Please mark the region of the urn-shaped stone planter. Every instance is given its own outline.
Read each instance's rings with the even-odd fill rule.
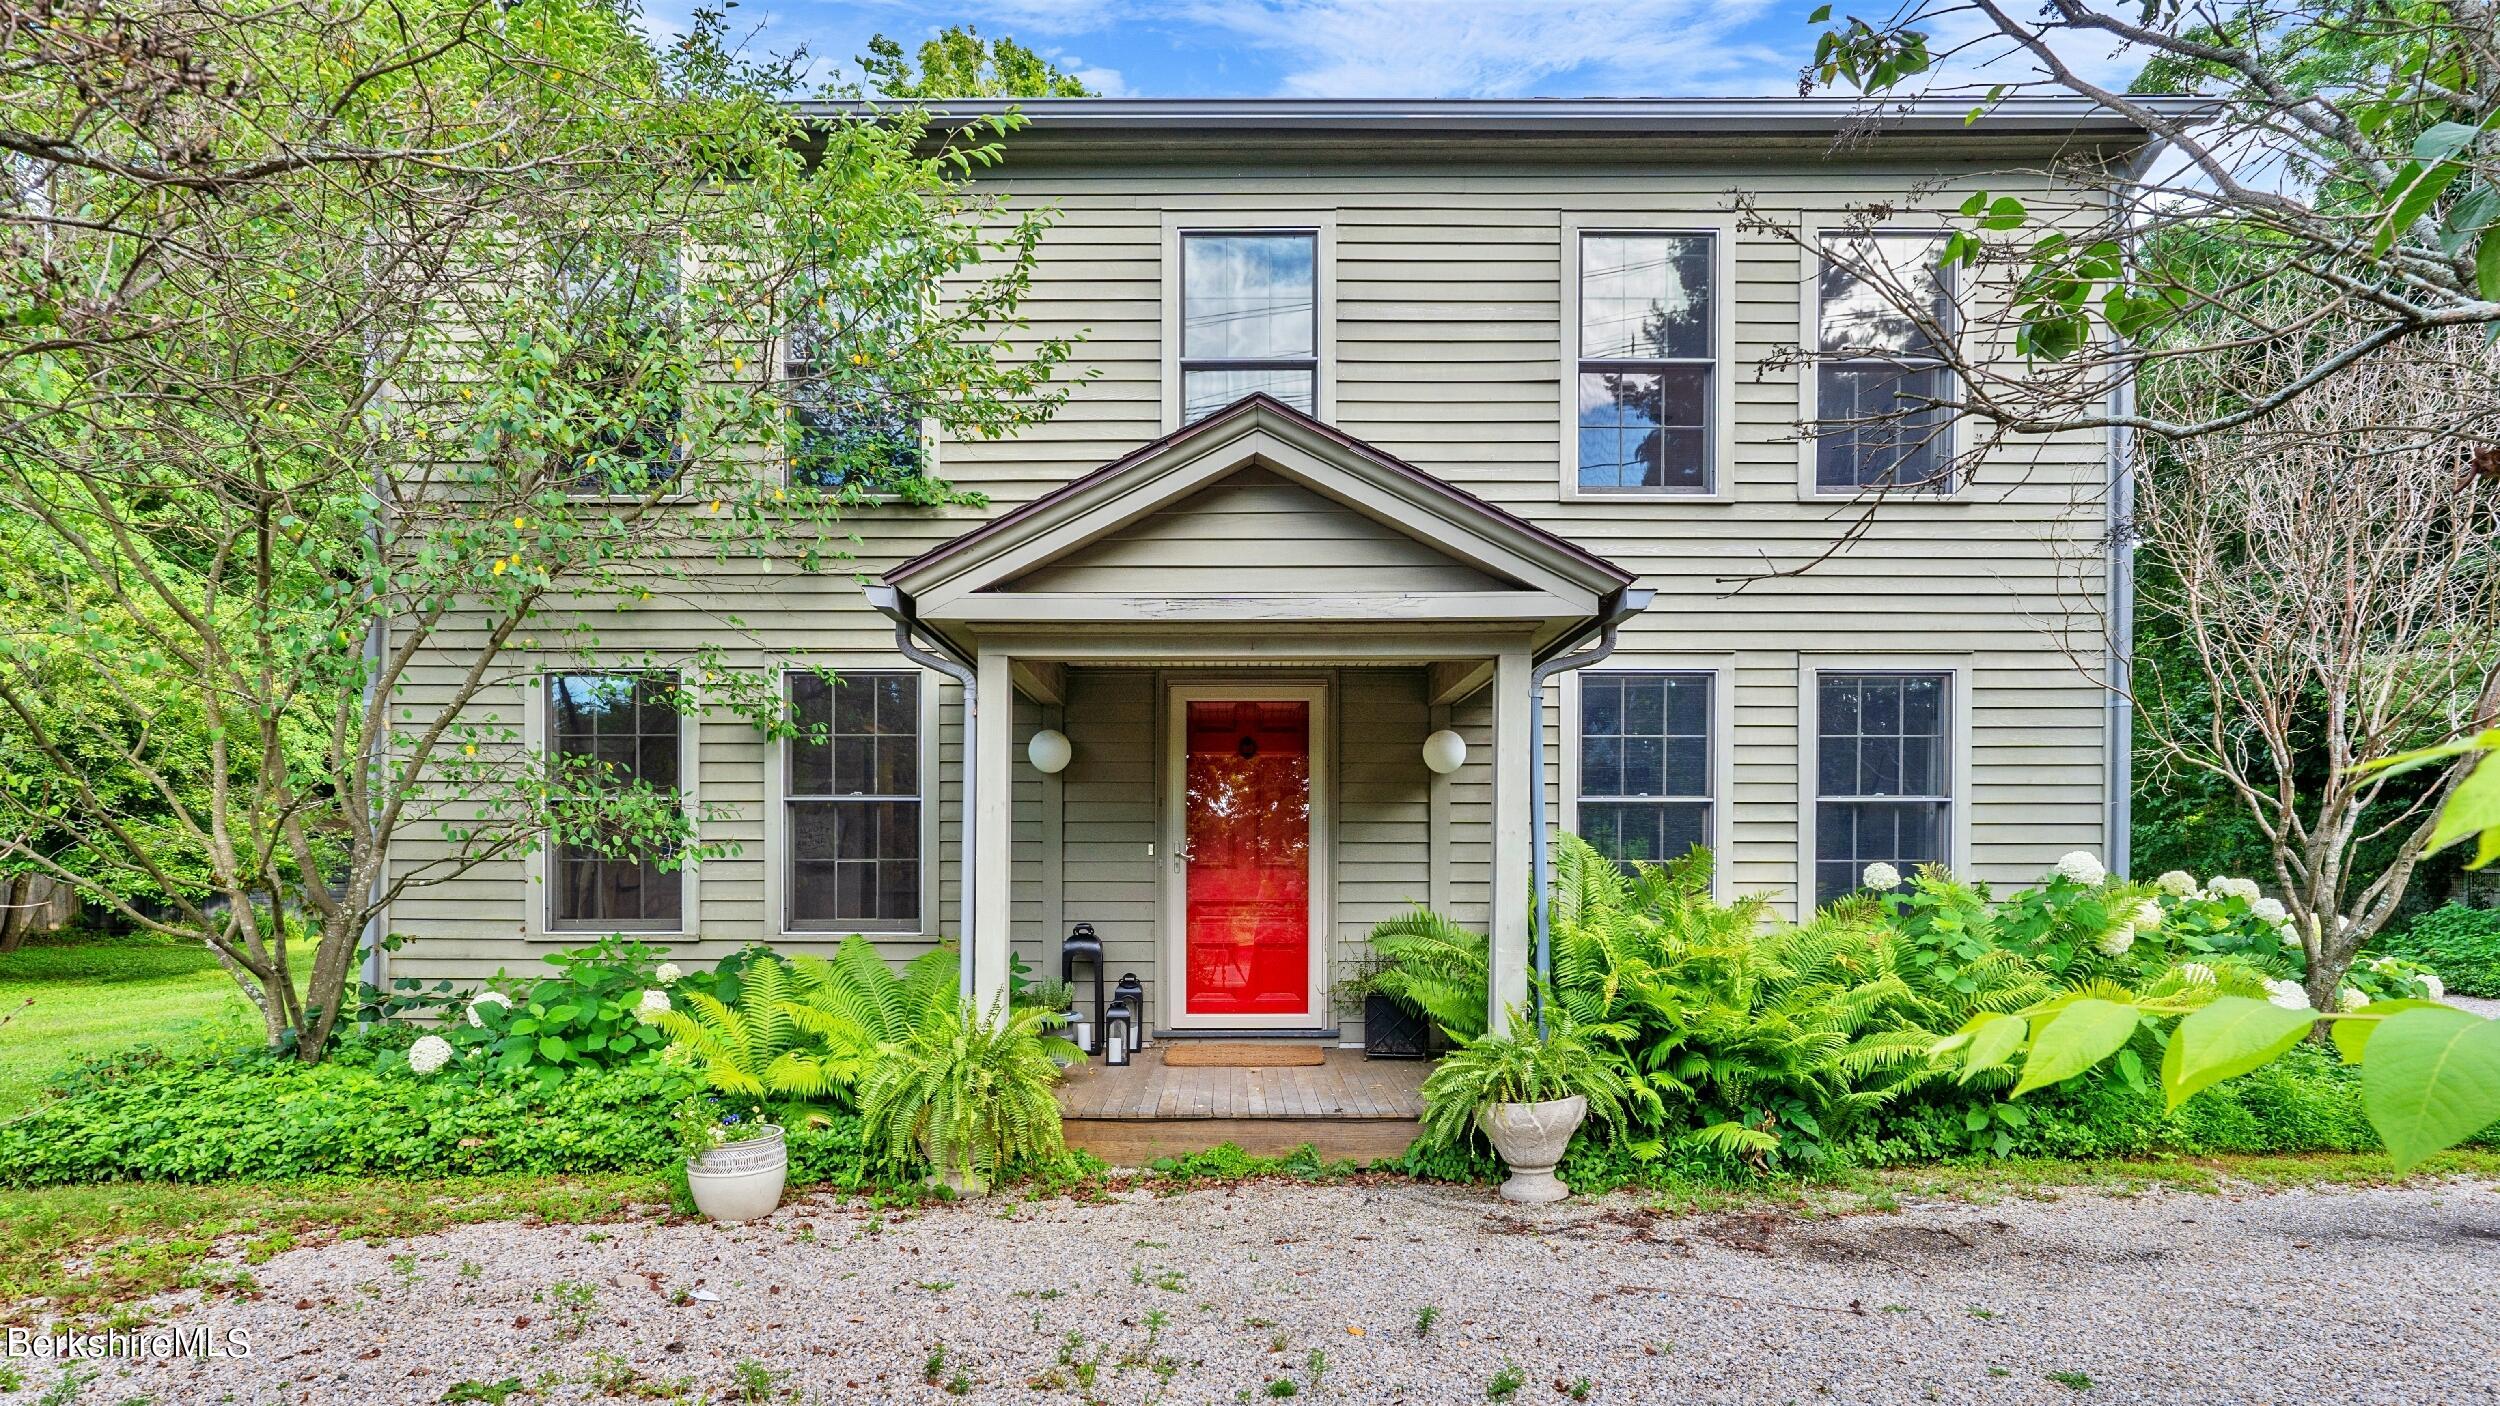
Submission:
[[[1480,1124],[1511,1174],[1499,1189],[1504,1199],[1533,1204],[1551,1203],[1568,1197],[1569,1190],[1553,1173],[1586,1113],[1584,1095],[1536,1103],[1495,1103],[1479,1114]]]
[[[777,1208],[787,1177],[787,1151],[781,1126],[767,1124],[755,1138],[720,1145],[688,1161],[687,1176],[692,1198],[700,1212],[716,1221],[745,1221],[763,1217]]]

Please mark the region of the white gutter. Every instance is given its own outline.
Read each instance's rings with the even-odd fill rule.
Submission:
[[[894,622],[896,649],[909,660],[957,682],[963,696],[963,739],[961,751],[961,822],[959,826],[959,995],[968,1007],[973,999],[974,977],[973,935],[976,906],[975,823],[977,792],[978,685],[976,669],[941,639],[930,636],[944,654],[923,648],[912,639],[919,626],[908,598],[892,585],[870,584],[862,589],[870,605]]]
[[[1618,593],[1599,622],[1599,641],[1593,649],[1568,654],[1586,637],[1585,633],[1559,644],[1557,651],[1532,669],[1528,686],[1529,728],[1529,792],[1531,808],[1532,898],[1535,970],[1539,979],[1530,996],[1539,1037],[1546,1035],[1547,1026],[1542,991],[1552,980],[1552,949],[1550,931],[1550,860],[1543,764],[1543,711],[1545,683],[1554,676],[1587,668],[1609,657],[1617,645],[1620,624],[1649,607],[1656,592],[1647,588],[1628,588]]]
[[[2133,461],[2136,441],[2135,431],[2116,422],[2133,417],[2136,409],[2135,376],[2131,368],[2110,389],[2106,505],[2109,548],[2106,569],[2105,684],[2109,691],[2105,735],[2105,798],[2107,867],[2112,874],[2126,878],[2131,872],[2132,829],[2133,633],[2136,597]],[[2129,183],[2140,182],[2168,146],[2157,139],[2135,155],[2128,167]],[[2112,350],[2124,353],[2125,340],[2112,332]],[[2113,205],[2124,196],[2113,194]]]

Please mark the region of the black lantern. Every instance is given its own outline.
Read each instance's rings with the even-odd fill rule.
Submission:
[[[1112,1067],[1130,1066],[1136,1022],[1132,1009],[1124,999],[1113,1003],[1107,1012],[1102,1030],[1103,1051],[1106,1065]]]
[[[1103,944],[1091,923],[1077,922],[1062,943],[1062,981],[1070,985],[1073,1010],[1076,967],[1080,961],[1090,963],[1093,992],[1093,1019],[1089,1024],[1081,1016],[1071,1022],[1071,1036],[1080,1048],[1091,1054],[1095,1050],[1094,1040],[1105,1018],[1107,992],[1103,966]]]
[[[1131,973],[1120,977],[1114,990],[1115,1001],[1126,1005],[1130,1013],[1130,1052],[1134,1053],[1144,1047],[1144,995],[1142,984],[1137,976]]]

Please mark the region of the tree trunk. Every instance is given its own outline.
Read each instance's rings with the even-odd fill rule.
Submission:
[[[21,873],[12,877],[8,890],[6,912],[0,915],[0,955],[16,952],[34,925],[34,915],[30,906],[33,875]]]

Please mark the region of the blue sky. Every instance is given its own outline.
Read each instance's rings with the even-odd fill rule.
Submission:
[[[1805,18],[1818,0],[971,0],[949,5],[900,0],[744,0],[729,12],[734,29],[775,52],[803,43],[819,62],[847,66],[878,31],[911,45],[949,23],[973,23],[984,35],[1011,35],[1080,74],[1104,93],[1134,96],[1521,96],[1793,94],[1814,40]],[[651,26],[663,35],[676,28],[693,0],[651,0]],[[1888,15],[1891,5],[1879,2],[1867,14]]]

